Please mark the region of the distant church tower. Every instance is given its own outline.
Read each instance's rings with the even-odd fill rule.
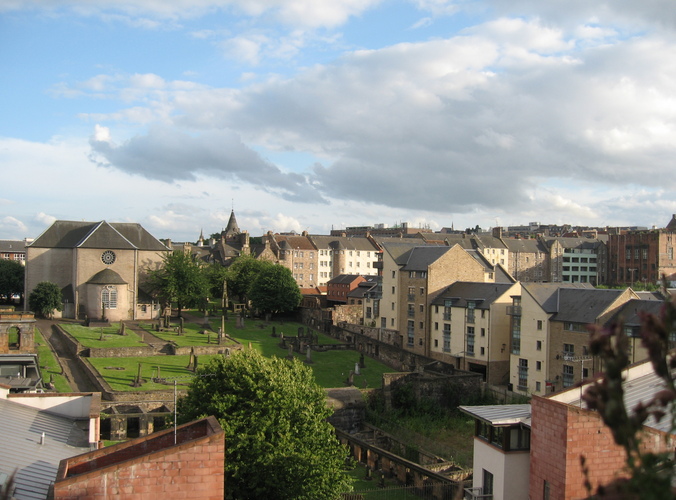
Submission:
[[[234,209],[232,209],[230,217],[228,223],[225,229],[221,234],[221,238],[227,241],[231,241],[238,238],[241,232],[237,224],[236,218],[234,213]]]

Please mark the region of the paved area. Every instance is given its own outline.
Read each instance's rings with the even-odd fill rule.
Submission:
[[[64,346],[58,333],[55,333],[55,322],[50,320],[38,319],[36,325],[39,330],[56,355],[65,376],[70,385],[73,392],[97,392],[97,388],[90,382],[88,377],[82,370],[79,364]]]

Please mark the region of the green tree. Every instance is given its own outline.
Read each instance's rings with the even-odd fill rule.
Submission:
[[[25,268],[20,262],[11,260],[0,259],[0,295],[5,295],[7,298],[7,302],[11,300],[12,295],[17,294],[21,295],[23,292]]]
[[[247,304],[249,299],[249,295],[252,283],[258,275],[264,268],[272,265],[271,262],[258,260],[251,256],[239,256],[232,264],[229,268],[230,272],[230,278],[228,285],[231,296],[235,297],[242,303]]]
[[[326,395],[315,381],[309,368],[295,359],[291,361],[275,357],[266,358],[254,350],[240,352],[228,357],[219,357],[198,369],[185,397],[178,400],[178,411],[182,422],[213,415],[219,420],[227,436],[226,457],[226,499],[333,499],[350,489],[350,479],[343,471],[347,458],[347,450],[337,441],[332,426],[325,420],[331,413],[326,403]]]
[[[223,266],[219,263],[213,263],[205,268],[206,275],[208,283],[210,297],[220,302],[223,309],[227,308],[228,296],[228,283],[231,278],[232,273],[230,269]]]
[[[175,302],[177,306],[179,318],[182,314],[182,310],[187,307],[202,303],[206,300],[209,292],[207,277],[202,265],[193,255],[180,251],[164,254],[162,268],[149,272],[149,283],[154,293],[168,305]]]
[[[54,310],[61,311],[62,309],[62,294],[60,288],[55,284],[51,282],[39,282],[29,296],[29,307],[37,314],[46,318],[51,318]]]
[[[302,297],[298,285],[294,279],[290,270],[280,265],[270,265],[263,268],[256,277],[251,285],[250,294],[250,298],[253,306],[261,312],[267,314],[292,311],[299,306]]]

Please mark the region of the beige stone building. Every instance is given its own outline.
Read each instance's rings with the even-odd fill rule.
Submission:
[[[484,381],[494,385],[507,385],[509,377],[509,364],[510,318],[506,313],[507,309],[512,303],[512,297],[521,295],[521,283],[491,283],[458,281],[441,291],[430,304],[430,357],[453,364],[456,368],[483,374]]]
[[[160,266],[163,256],[169,249],[137,223],[125,223],[57,221],[26,248],[26,265],[25,292],[27,298],[37,284],[44,281],[55,283],[62,291],[64,303],[61,315],[68,318],[90,319],[116,321],[131,319],[150,319],[159,316],[159,307],[144,290],[144,283],[147,272]]]

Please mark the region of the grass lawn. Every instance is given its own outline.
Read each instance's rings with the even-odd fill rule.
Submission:
[[[277,335],[284,332],[287,337],[296,336],[301,324],[286,322],[282,324],[276,322],[266,323],[252,319],[245,321],[245,328],[239,329],[234,326],[234,320],[229,320],[226,324],[226,331],[229,336],[237,340],[247,349],[250,343],[252,348],[257,350],[267,357],[273,356],[284,357],[288,356],[288,350],[280,347],[280,338],[271,336],[273,326],[275,326]],[[313,362],[308,365],[313,370],[317,383],[325,388],[345,387],[350,371],[354,369],[360,358],[360,353],[352,350],[333,350],[324,352],[312,351],[311,356]],[[365,357],[365,368],[361,369],[361,374],[354,377],[354,385],[359,388],[374,388],[382,386],[382,373],[393,373],[393,369],[371,358]],[[338,340],[321,333],[316,332],[319,337],[319,345],[340,344]],[[302,361],[306,360],[306,353],[294,353],[295,357]],[[220,326],[220,320],[215,322]]]
[[[72,390],[66,378],[62,373],[61,367],[51,349],[43,337],[39,329],[35,328],[34,332],[35,338],[35,343],[37,350],[40,369],[44,382],[47,383],[52,379],[56,391],[64,393],[71,392]]]
[[[181,389],[186,388],[192,377],[192,372],[188,370],[189,356],[120,357],[110,358],[89,358],[89,361],[94,367],[106,380],[114,391],[131,391],[164,390],[173,388],[173,379],[179,379],[177,383]],[[141,378],[146,381],[139,387],[132,387],[131,385],[138,373],[139,362],[141,366]],[[156,383],[150,380],[158,375],[158,366],[160,377],[168,379],[168,384]],[[202,365],[215,356],[198,356],[198,364]]]
[[[353,469],[346,473],[354,479],[353,486],[354,493],[358,493],[362,495],[364,500],[411,500],[420,499],[420,497],[415,495],[413,492],[399,484],[394,478],[385,478],[384,487],[380,486],[380,478],[377,473],[373,473],[372,479],[366,479],[366,466],[358,462]]]
[[[151,382],[150,379],[156,376],[158,364],[162,378],[189,377],[191,372],[185,369],[189,358],[185,356],[154,356],[127,358],[90,358],[91,363],[114,389],[120,391],[165,389],[169,386]],[[249,346],[267,356],[288,357],[288,350],[280,347],[280,334],[284,333],[286,337],[295,337],[300,327],[306,328],[301,323],[272,321],[268,324],[262,320],[246,318],[244,328],[236,328],[236,318],[232,314],[226,322],[226,333],[248,350]],[[323,352],[312,351],[312,362],[307,365],[312,369],[318,384],[325,388],[345,387],[350,372],[360,360],[360,353],[352,350],[334,350]],[[119,335],[119,324],[103,327],[88,328],[83,326],[64,324],[64,328],[85,347],[129,347],[143,344],[140,337],[128,328],[126,337]],[[184,322],[184,335],[178,335],[174,332],[152,332],[152,324],[148,322],[139,325],[155,336],[169,342],[173,342],[180,346],[207,346],[208,336],[202,333],[205,329],[204,325],[196,322]],[[376,388],[382,385],[382,374],[395,371],[378,361],[365,357],[365,367],[360,370],[360,375],[354,375],[354,385],[359,388]],[[142,363],[142,376],[147,382],[138,389],[130,386],[137,375],[138,363]],[[320,345],[339,344],[338,340],[316,331]],[[221,325],[220,318],[211,316],[209,320],[212,329],[216,332]],[[205,364],[211,356],[199,356],[199,365]],[[306,353],[293,353],[301,361],[306,361]],[[185,311],[193,317],[201,318],[199,311]],[[216,334],[211,332],[211,346],[216,344]],[[270,336],[274,325],[277,337]],[[102,331],[105,340],[100,340]]]
[[[140,323],[140,327],[149,332],[153,335],[167,342],[173,342],[179,347],[202,346],[217,345],[217,334],[213,331],[206,329],[209,333],[207,336],[203,332],[205,328],[203,324],[188,322],[184,323],[183,334],[181,335],[173,331],[164,331],[158,332],[154,331],[151,323]],[[227,346],[229,343],[227,342],[221,345]],[[219,330],[216,327],[215,331]]]
[[[83,347],[97,348],[137,347],[145,344],[138,335],[128,328],[126,330],[126,335],[119,335],[120,323],[112,323],[106,327],[88,327],[74,324],[62,323],[59,325],[72,336],[78,340]]]

